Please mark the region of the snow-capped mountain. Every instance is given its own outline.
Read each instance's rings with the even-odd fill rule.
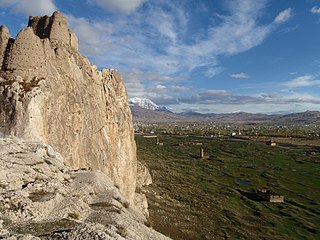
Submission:
[[[138,106],[145,109],[154,110],[158,110],[162,108],[156,104],[152,101],[146,98],[132,97],[134,98],[129,98],[129,105],[132,106]]]

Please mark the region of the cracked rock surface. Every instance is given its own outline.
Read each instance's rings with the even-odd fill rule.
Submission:
[[[126,198],[106,175],[99,171],[84,170],[74,170],[64,165],[64,159],[52,147],[41,142],[30,142],[16,138],[0,138],[0,239],[108,239],[170,239],[148,227],[147,218],[132,204]]]

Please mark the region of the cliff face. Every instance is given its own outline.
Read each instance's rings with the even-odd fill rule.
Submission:
[[[169,239],[148,226],[146,220],[133,204],[129,203],[125,197],[106,175],[100,172],[87,170],[71,170],[64,165],[62,156],[50,146],[39,142],[34,143],[14,138],[0,138],[0,239],[31,239],[35,240],[46,239],[89,239],[122,240],[127,239],[134,240],[149,239],[165,240]]]
[[[56,11],[51,17],[30,17],[28,27],[20,32],[14,41],[11,37],[6,27],[0,27],[0,59],[1,63],[0,82],[0,132],[4,135],[12,135],[32,141],[41,141],[54,147],[65,159],[67,165],[74,169],[84,168],[95,170],[100,170],[108,175],[131,202],[133,201],[136,184],[136,173],[137,169],[136,150],[134,139],[131,114],[122,77],[115,71],[111,69],[105,69],[100,71],[78,52],[78,43],[75,34],[68,28],[66,18]]]

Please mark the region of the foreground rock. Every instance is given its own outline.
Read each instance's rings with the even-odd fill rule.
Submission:
[[[131,116],[126,93],[122,78],[117,72],[111,69],[105,69],[100,71],[79,53],[77,39],[74,33],[68,28],[66,18],[56,11],[51,17],[30,17],[28,27],[20,31],[15,40],[11,37],[8,30],[5,26],[0,26],[0,135],[11,135],[35,141],[41,141],[52,146],[60,152],[65,159],[67,165],[74,169],[82,168],[101,171],[111,178],[132,204],[135,197],[137,166],[136,153]]]
[[[0,239],[132,239],[169,239],[150,228],[146,219],[113,184],[111,180],[102,172],[86,170],[72,170],[64,165],[64,159],[48,145],[38,142],[28,142],[17,139],[8,138],[0,139]]]

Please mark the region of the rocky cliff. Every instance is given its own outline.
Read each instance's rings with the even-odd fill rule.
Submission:
[[[40,142],[37,143],[14,138],[0,138],[0,239],[8,239],[12,240],[19,239],[30,240],[51,239],[106,239],[129,239],[134,240],[149,239],[164,240],[169,239],[151,228],[142,214],[136,209],[135,205],[131,204],[107,176],[100,171],[82,170],[73,170],[64,165],[62,156],[50,146]]]
[[[129,200],[133,203],[136,186],[137,169],[136,150],[133,132],[132,121],[125,88],[122,77],[114,69],[104,69],[100,71],[78,52],[78,41],[74,33],[68,28],[66,18],[57,11],[51,17],[30,17],[28,27],[20,31],[15,39],[11,38],[8,29],[2,25],[0,29],[0,62],[1,66],[0,79],[0,133],[4,136],[14,136],[31,141],[39,141],[49,144],[63,156],[67,165],[73,169],[99,170],[106,174]]]

